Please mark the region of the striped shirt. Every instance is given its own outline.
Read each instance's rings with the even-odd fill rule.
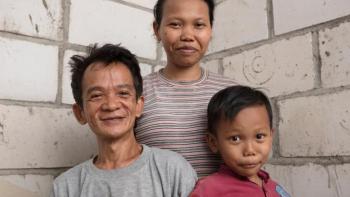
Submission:
[[[206,112],[208,103],[213,94],[226,87],[237,84],[233,80],[211,72],[202,69],[202,74],[199,80],[188,82],[181,82],[169,80],[162,74],[161,70],[157,72],[152,73],[144,78],[144,89],[145,105],[143,114],[137,121],[136,135],[138,142],[155,147],[172,150],[179,153],[189,161],[200,177],[210,174],[218,169],[220,162],[219,157],[211,152],[206,142],[205,137],[207,126],[207,119]]]

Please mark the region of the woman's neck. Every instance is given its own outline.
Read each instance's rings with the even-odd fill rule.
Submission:
[[[191,67],[179,67],[167,65],[163,70],[163,73],[166,78],[175,81],[184,81],[186,82],[199,80],[200,79],[202,74],[202,70],[199,64]]]

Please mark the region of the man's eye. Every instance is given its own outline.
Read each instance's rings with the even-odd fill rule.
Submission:
[[[121,91],[123,92],[119,92],[119,95],[125,97],[130,95],[130,93],[126,91]]]
[[[96,100],[101,98],[102,96],[102,94],[94,94],[90,95],[90,97],[91,100]]]

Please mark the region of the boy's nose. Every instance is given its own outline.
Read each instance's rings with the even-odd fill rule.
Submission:
[[[250,141],[246,142],[244,146],[244,150],[243,155],[246,156],[254,156],[255,154],[254,148],[254,144],[253,143],[255,142],[248,142]]]

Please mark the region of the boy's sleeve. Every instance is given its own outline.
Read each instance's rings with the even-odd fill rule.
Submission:
[[[189,196],[190,197],[205,197],[205,194],[202,189],[203,187],[204,186],[200,183],[203,183],[199,180],[196,185],[194,189]]]

